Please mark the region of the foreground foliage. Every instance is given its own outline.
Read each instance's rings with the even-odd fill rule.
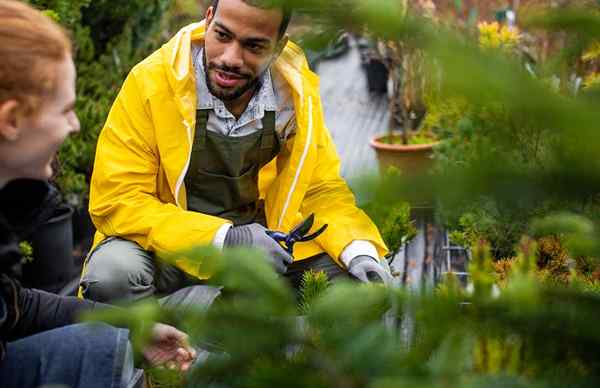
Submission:
[[[96,1],[86,0],[27,0],[30,4],[44,11],[70,31],[74,40],[76,65],[78,73],[76,111],[81,123],[81,132],[77,135],[69,137],[64,144],[59,155],[59,173],[56,179],[59,186],[74,205],[81,205],[87,195],[89,179],[92,169],[97,138],[121,85],[131,68],[160,45],[160,32],[166,27],[165,20],[170,2],[166,0],[139,0],[115,3],[107,0]]]
[[[474,251],[471,269],[473,292],[464,291],[455,278],[449,278],[435,292],[419,295],[375,285],[340,283],[322,287],[322,280],[312,275],[305,287],[321,290],[307,303],[299,305],[288,285],[272,271],[257,251],[234,251],[223,256],[210,249],[199,249],[189,253],[189,257],[202,257],[206,265],[208,256],[216,272],[210,284],[224,286],[224,293],[210,309],[195,309],[183,311],[161,311],[155,303],[130,309],[126,315],[100,317],[111,321],[136,326],[151,319],[176,323],[190,333],[194,344],[211,352],[209,358],[199,363],[185,379],[188,386],[235,387],[289,386],[296,387],[386,387],[390,386],[455,387],[523,386],[558,387],[570,386],[593,387],[600,383],[600,337],[595,325],[600,316],[600,296],[574,287],[552,287],[540,282],[534,273],[535,259],[529,242],[523,242],[519,259],[501,293],[494,290],[494,274],[489,248],[483,245]],[[144,341],[143,326],[133,339]]]
[[[305,0],[297,4],[329,22],[335,32],[340,25],[359,32],[366,26],[373,35],[392,40],[408,36],[431,58],[440,77],[439,94],[468,108],[461,118],[450,108],[449,137],[461,152],[445,151],[446,163],[431,176],[411,179],[400,177],[384,180],[374,198],[384,207],[406,197],[418,198],[425,192],[435,193],[442,209],[462,224],[457,237],[474,246],[470,271],[472,292],[463,290],[455,278],[450,277],[432,293],[411,294],[404,290],[354,284],[308,285],[300,306],[293,292],[275,275],[257,252],[235,251],[222,255],[206,248],[184,254],[190,265],[215,266],[211,284],[225,287],[223,295],[209,310],[166,312],[151,304],[129,311],[127,317],[104,317],[138,323],[153,319],[175,322],[190,333],[196,344],[212,353],[187,376],[188,386],[237,387],[289,386],[294,387],[439,387],[594,387],[600,385],[600,333],[595,326],[600,314],[600,297],[593,274],[600,251],[600,214],[596,205],[600,188],[598,93],[591,88],[584,93],[571,93],[568,80],[556,67],[578,58],[594,40],[600,40],[600,17],[595,9],[568,8],[529,15],[528,26],[549,31],[566,31],[571,38],[557,59],[535,69],[523,65],[522,58],[492,49],[449,28],[404,12],[396,1],[374,0],[331,2]],[[548,74],[559,74],[558,88],[552,86]],[[538,242],[527,238],[518,243],[524,232],[536,237]],[[489,38],[490,26],[481,26]]]

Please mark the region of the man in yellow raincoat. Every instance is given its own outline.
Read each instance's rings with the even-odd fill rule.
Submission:
[[[276,270],[297,286],[304,271],[310,268],[325,271],[330,278],[351,277],[367,282],[373,277],[388,281],[389,275],[379,261],[387,251],[378,231],[369,218],[356,206],[354,197],[339,174],[340,161],[324,121],[318,87],[318,78],[309,68],[300,48],[288,40],[285,34],[291,11],[283,7],[266,7],[249,0],[214,0],[203,22],[184,27],[174,38],[131,70],[114,104],[99,140],[90,194],[90,213],[98,231],[82,277],[80,291],[84,297],[101,301],[118,299],[135,300],[158,293],[169,293],[211,275],[198,263],[182,259],[167,263],[158,258],[199,245],[213,245],[219,248],[250,246],[263,249]],[[315,230],[328,223],[326,231],[316,240],[295,245],[294,258],[267,234],[267,230],[287,232],[310,214],[315,214]]]

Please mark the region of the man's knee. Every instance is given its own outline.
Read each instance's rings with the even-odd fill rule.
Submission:
[[[212,304],[221,294],[222,288],[204,285],[196,285],[183,288],[163,298],[159,299],[159,304],[163,307],[177,310],[186,312],[189,308],[207,310]]]
[[[151,256],[136,243],[122,239],[112,239],[98,246],[88,259],[85,272],[82,277],[81,283],[82,293],[85,298],[101,302],[111,302],[117,300],[134,300],[149,296],[154,293],[154,266]]]

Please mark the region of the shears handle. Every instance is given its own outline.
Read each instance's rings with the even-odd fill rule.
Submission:
[[[289,239],[290,239],[289,235],[281,232],[273,231],[267,231],[266,233],[272,238],[279,243],[282,243],[287,252],[291,254],[293,253],[293,242],[291,245]]]

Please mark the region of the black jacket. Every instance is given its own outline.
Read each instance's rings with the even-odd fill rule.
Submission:
[[[37,290],[22,288],[14,278],[13,267],[22,260],[18,243],[25,239],[38,226],[49,218],[59,199],[58,193],[47,182],[28,180],[19,180],[8,183],[0,192],[0,361],[5,357],[5,343],[34,334],[74,323],[77,316],[82,310],[88,310],[95,307],[96,303],[71,297],[63,297]]]

